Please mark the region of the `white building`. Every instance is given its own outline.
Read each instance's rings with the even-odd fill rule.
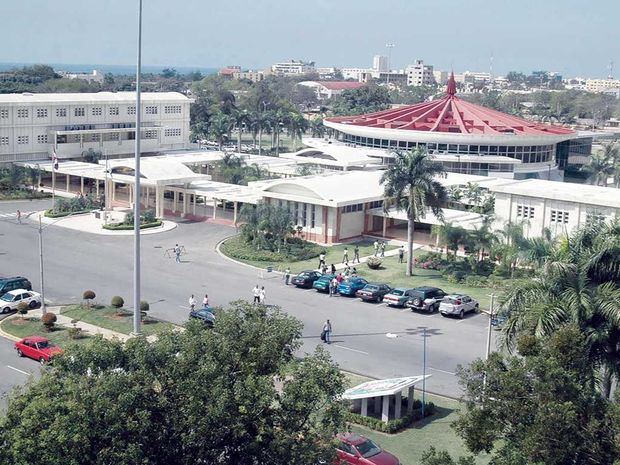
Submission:
[[[346,90],[356,89],[364,86],[365,84],[360,82],[340,81],[304,81],[297,84],[299,85],[311,88],[315,90],[318,100],[328,100],[341,93]]]
[[[55,150],[59,160],[80,157],[83,152],[91,148],[113,156],[133,153],[136,135],[135,122],[135,92],[99,92],[95,93],[13,94],[0,94],[0,162],[6,162],[48,159]],[[191,100],[182,94],[174,92],[142,93],[142,140],[141,149],[143,153],[155,153],[167,150],[188,148],[190,133],[189,125]]]
[[[364,68],[341,68],[341,72],[345,80],[350,79],[356,80],[362,82],[363,76],[373,71],[372,69]]]
[[[373,61],[372,70],[380,72],[384,72],[388,71],[389,66],[388,57],[383,55],[376,55],[373,57]]]
[[[82,80],[90,82],[95,82],[103,85],[104,79],[104,74],[100,71],[95,69],[90,73],[74,73],[63,71],[59,71],[58,73],[61,77],[69,79],[75,79]]]
[[[429,65],[425,65],[422,60],[417,60],[412,64],[407,66],[405,70],[407,77],[407,86],[428,86],[435,85],[435,80],[433,72],[433,66]]]
[[[585,83],[585,87],[586,91],[593,92],[601,92],[612,89],[620,89],[620,80],[614,79],[587,79]]]
[[[272,65],[271,70],[274,74],[284,76],[294,76],[306,74],[315,72],[315,62],[306,62],[302,61],[290,60],[290,61],[278,63]]]

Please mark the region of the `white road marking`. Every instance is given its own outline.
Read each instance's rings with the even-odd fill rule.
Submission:
[[[400,310],[401,313],[407,312],[411,312],[411,309],[406,307]]]
[[[456,373],[443,370],[431,367],[428,368],[431,370],[436,371],[450,375],[455,376],[456,374]]]
[[[369,353],[359,350],[343,346],[336,344],[329,344],[346,350],[347,350],[363,354],[368,355],[369,355]]]
[[[313,288],[309,288],[311,289],[305,289],[304,292],[309,292],[313,291],[315,292],[317,291]]]
[[[7,365],[8,368],[23,374],[29,376],[32,374],[28,372],[27,372],[11,366],[9,365]]]

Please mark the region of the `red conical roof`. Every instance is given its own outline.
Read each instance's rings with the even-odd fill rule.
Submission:
[[[454,96],[456,93],[456,84],[453,71],[451,74],[447,83],[447,89],[446,91],[447,95]]]

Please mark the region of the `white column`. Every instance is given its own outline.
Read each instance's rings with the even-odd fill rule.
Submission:
[[[134,190],[132,185],[128,185],[128,191],[129,203],[130,207],[133,207],[133,192]]]
[[[212,218],[216,218],[217,201],[218,200],[214,198],[213,201],[213,209]]]
[[[178,192],[176,191],[174,191],[173,194],[173,206],[172,211],[176,213],[177,209],[178,196]]]
[[[236,226],[237,221],[238,203],[236,200],[233,204],[233,224],[235,224]]]
[[[70,175],[68,174],[66,174],[66,191],[69,192],[70,192]]]
[[[187,215],[188,203],[188,195],[186,191],[184,191],[183,194],[182,213],[182,217],[184,217]]]
[[[96,197],[99,197],[99,180],[97,179],[95,179],[96,187]]]
[[[192,215],[196,216],[196,207],[197,199],[195,194],[192,194]]]
[[[382,421],[386,423],[388,422],[389,418],[389,412],[390,396],[386,395],[381,398],[383,399],[382,406]]]
[[[414,391],[415,389],[413,385],[408,388],[407,413],[410,414],[413,412],[414,395]]]
[[[361,408],[360,412],[362,416],[367,416],[368,414],[368,398],[365,398],[361,399]]]
[[[397,419],[401,418],[401,414],[402,392],[400,391],[396,393],[395,394],[395,406],[394,415],[395,419]]]
[[[145,206],[147,210],[149,207],[149,197],[150,191],[149,187],[146,187],[146,199]]]
[[[163,217],[163,190],[161,186],[157,185],[155,189],[155,215],[160,218]]]
[[[116,193],[115,181],[111,181],[111,185],[110,187],[112,194],[111,198],[114,202]]]

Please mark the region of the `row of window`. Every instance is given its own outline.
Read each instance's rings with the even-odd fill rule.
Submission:
[[[304,227],[308,227],[308,205],[310,204],[297,202],[279,200],[278,203],[281,208],[286,201],[286,206],[294,221]],[[310,227],[314,228],[316,224],[316,205],[312,204],[310,206]],[[301,213],[301,219],[300,216],[300,211]]]
[[[341,212],[344,213],[350,213],[362,211],[364,210],[364,205],[365,204],[362,203],[358,204],[348,205],[341,208]]]
[[[551,210],[550,215],[550,221],[551,223],[562,224],[567,224],[569,221],[569,212],[560,210]]]
[[[182,111],[182,106],[180,105],[165,105],[164,108],[164,113],[167,114],[180,114]]]
[[[181,136],[181,129],[179,128],[167,128],[166,130],[165,128],[164,135],[167,137]]]
[[[164,113],[169,114],[178,114],[182,113],[182,105],[166,105],[164,108]],[[36,108],[35,113],[37,118],[48,118],[48,108]],[[30,113],[28,108],[17,108],[17,118],[28,118]],[[86,113],[85,107],[74,107],[74,117],[84,117]],[[120,107],[116,106],[107,107],[109,116],[118,116],[120,113]],[[158,106],[145,106],[145,114],[154,115],[158,114]],[[91,107],[91,116],[103,116],[103,107]],[[56,117],[67,117],[67,108],[55,108]],[[9,119],[9,108],[0,108],[0,119]],[[127,115],[135,115],[136,111],[136,106],[127,106]]]
[[[535,208],[531,206],[523,205],[517,205],[517,212],[516,214],[517,218],[529,219],[534,218],[535,212]]]

